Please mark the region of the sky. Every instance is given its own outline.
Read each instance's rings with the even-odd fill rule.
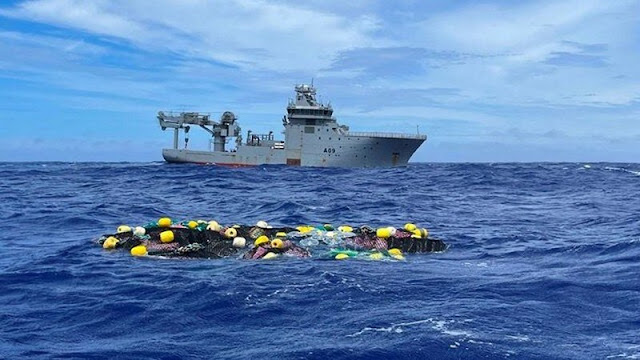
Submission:
[[[32,0],[28,1],[0,1],[0,161],[161,161],[161,148],[172,146],[172,133],[160,129],[155,115],[161,110],[210,112],[215,119],[228,109],[237,115],[242,129],[264,134],[273,129],[280,138],[281,120],[295,84],[313,81],[322,100],[331,104],[338,121],[355,131],[426,132],[428,139],[413,156],[412,162],[500,162],[505,161],[640,162],[640,0],[442,1],[309,1],[101,0]],[[193,129],[189,148],[208,148],[207,134]]]

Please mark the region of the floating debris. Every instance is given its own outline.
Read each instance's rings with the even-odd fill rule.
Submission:
[[[447,246],[442,240],[430,238],[428,230],[407,222],[402,228],[388,227],[373,228],[366,225],[358,227],[343,225],[336,228],[330,224],[317,226],[305,225],[295,227],[273,227],[265,221],[259,221],[253,226],[236,225],[224,226],[215,221],[192,220],[175,223],[168,216],[155,221],[142,226],[131,227],[127,225],[120,225],[114,234],[103,235],[96,242],[106,250],[123,249],[128,251],[134,256],[145,256],[215,258],[236,257],[244,259],[274,259],[283,256],[305,258],[312,256],[311,250],[321,258],[341,260],[355,259],[370,260],[405,260],[404,253],[419,253],[440,252],[446,250]]]

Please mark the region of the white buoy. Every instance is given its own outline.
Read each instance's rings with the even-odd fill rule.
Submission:
[[[256,223],[256,226],[260,228],[268,228],[269,226],[267,222],[261,220]]]
[[[144,227],[138,226],[134,228],[134,235],[139,236],[145,235],[146,231],[146,229]]]
[[[233,244],[232,242],[233,247],[240,248],[242,248],[246,246],[246,239],[243,237],[235,237],[233,240]]]

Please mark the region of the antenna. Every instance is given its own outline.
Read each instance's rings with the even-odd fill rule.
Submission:
[[[417,131],[417,135],[420,135],[419,130],[419,125],[416,125]]]
[[[312,76],[311,83],[312,88],[314,84],[314,79]]]

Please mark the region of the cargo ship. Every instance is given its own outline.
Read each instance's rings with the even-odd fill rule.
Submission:
[[[334,116],[331,104],[324,104],[316,99],[316,89],[311,85],[304,84],[295,86],[295,98],[289,101],[286,115],[282,118],[284,140],[276,140],[273,131],[266,134],[259,134],[248,131],[244,140],[236,115],[229,111],[224,112],[218,121],[212,120],[211,114],[196,112],[159,112],[157,116],[162,130],[173,129],[173,148],[165,148],[162,152],[164,160],[171,163],[194,163],[236,166],[277,165],[322,167],[387,167],[406,166],[411,157],[427,138],[424,134],[385,133],[375,132],[351,132],[348,126],[339,124]],[[196,150],[188,149],[189,130],[194,126],[202,129],[211,135],[210,145],[208,150]],[[180,131],[183,132],[184,148],[179,147]]]

